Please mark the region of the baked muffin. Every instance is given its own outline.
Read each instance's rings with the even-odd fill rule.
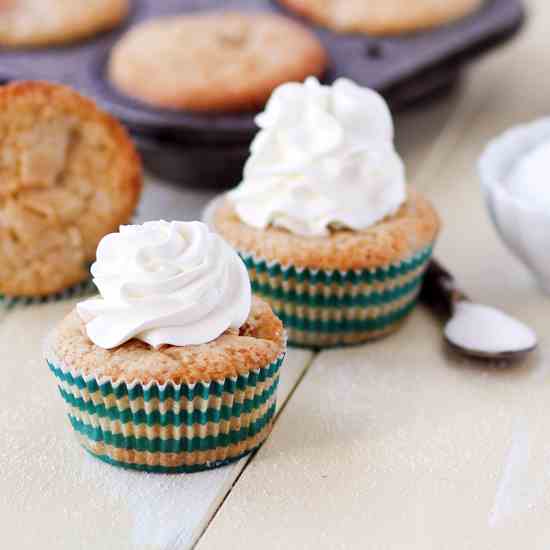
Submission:
[[[366,33],[372,35],[389,35],[419,31],[449,23],[473,13],[481,7],[485,0],[323,0],[280,0],[282,4],[299,14],[321,25],[343,33]]]
[[[0,294],[11,297],[43,297],[58,293],[87,279],[89,275],[89,267],[100,239],[130,219],[139,199],[142,177],[140,160],[126,132],[116,120],[97,108],[95,104],[67,87],[43,82],[18,82],[0,88]]]
[[[252,110],[262,107],[275,87],[286,81],[302,80],[309,75],[320,75],[324,72],[327,62],[323,47],[313,33],[289,19],[269,13],[202,12],[176,16],[168,16],[149,20],[133,28],[116,44],[111,53],[108,72],[111,81],[121,93],[154,106],[200,112],[221,111],[225,112]]]
[[[81,303],[56,329],[47,346],[47,361],[58,382],[61,394],[68,406],[69,419],[83,447],[102,460],[123,467],[154,472],[192,472],[215,467],[239,458],[257,448],[269,434],[275,409],[279,370],[285,354],[285,338],[282,324],[265,302],[252,297],[246,268],[233,250],[200,222],[149,222],[141,226],[122,226],[119,233],[106,236],[99,245],[92,273],[102,296]]]
[[[376,92],[358,86],[347,80],[337,80],[332,87],[322,86],[313,78],[302,84],[287,84],[276,90],[257,122],[261,129],[251,146],[251,155],[245,167],[243,183],[214,204],[207,214],[208,221],[238,252],[247,266],[255,294],[269,302],[286,327],[290,344],[317,348],[361,343],[393,332],[414,308],[439,228],[439,218],[430,203],[413,189],[406,187],[403,163],[394,149],[392,117],[385,102]]]
[[[0,44],[12,47],[33,47],[57,45],[73,42],[113,28],[124,20],[129,12],[129,0],[86,0],[85,2],[72,0],[0,0]]]

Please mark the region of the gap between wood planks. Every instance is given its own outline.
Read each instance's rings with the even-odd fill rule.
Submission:
[[[192,549],[196,547],[224,504],[229,495],[249,465],[255,457],[259,449],[257,449],[245,459],[246,461],[240,472],[238,474],[214,511],[204,526],[191,543],[190,548]],[[292,398],[295,392],[319,354],[319,352],[313,352],[309,358],[301,373],[289,393],[286,399],[278,410],[274,419],[273,428],[276,424],[278,419]],[[166,550],[180,550],[180,542],[178,539],[172,547]]]

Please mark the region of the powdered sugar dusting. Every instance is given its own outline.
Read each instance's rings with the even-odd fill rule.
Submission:
[[[95,488],[93,495],[99,495],[100,503],[106,498],[111,500],[115,508],[122,507],[129,512],[131,519],[131,530],[130,535],[132,547],[137,549],[148,548],[183,548],[190,544],[200,532],[202,521],[209,509],[217,507],[218,501],[224,495],[219,493],[221,487],[229,488],[234,478],[235,472],[244,466],[245,459],[229,467],[191,475],[170,475],[148,474],[123,470],[108,466],[87,455],[82,462],[80,478],[86,485],[91,484]]]

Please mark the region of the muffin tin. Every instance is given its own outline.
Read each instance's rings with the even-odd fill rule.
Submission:
[[[68,84],[91,97],[125,123],[134,136],[148,166],[162,177],[185,182],[221,186],[233,184],[238,179],[250,140],[255,132],[254,113],[207,115],[153,108],[118,93],[106,79],[106,66],[111,46],[127,28],[150,17],[208,9],[269,10],[300,19],[275,3],[268,0],[134,0],[133,10],[125,24],[110,32],[71,46],[29,50],[0,50],[0,80],[7,81],[17,79],[46,79]],[[313,28],[328,51],[331,63],[324,80],[330,81],[341,76],[346,76],[364,85],[377,89],[386,96],[395,110],[451,86],[464,63],[512,36],[520,27],[523,20],[523,10],[520,0],[489,0],[479,12],[456,23],[425,32],[394,37],[373,38],[362,35],[343,35],[317,27]]]

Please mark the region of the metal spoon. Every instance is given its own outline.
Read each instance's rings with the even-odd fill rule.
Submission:
[[[427,270],[421,295],[421,300],[432,309],[447,319],[444,334],[445,339],[450,348],[461,354],[479,359],[502,361],[514,361],[522,358],[537,347],[537,337],[534,331],[524,324],[496,309],[471,302],[463,291],[459,289],[453,276],[440,264],[436,260],[432,260]],[[512,327],[521,338],[515,342],[511,339],[507,341],[505,331],[499,336],[498,331],[494,330],[492,335],[497,337],[497,341],[485,342],[471,342],[472,338],[467,339],[456,336],[457,315],[461,315],[460,322],[466,328],[468,333],[482,335],[492,320],[503,323],[507,327]],[[472,315],[475,311],[483,313],[482,317],[487,326],[480,326],[480,315]]]

